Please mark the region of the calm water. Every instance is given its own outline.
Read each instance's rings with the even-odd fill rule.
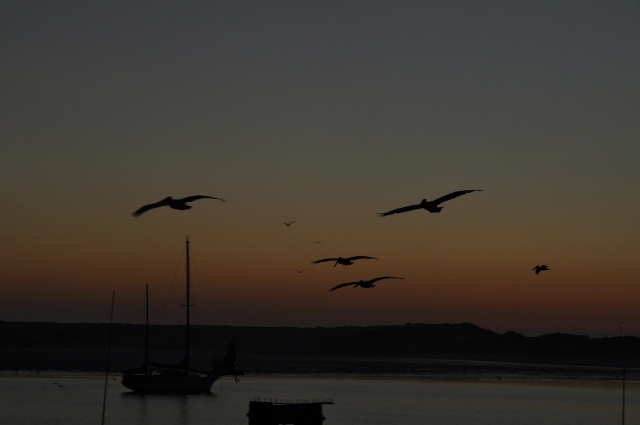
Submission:
[[[417,379],[301,377],[243,377],[238,385],[228,378],[214,383],[211,395],[174,396],[140,396],[127,392],[117,379],[109,381],[105,423],[122,425],[247,424],[248,402],[257,398],[300,399],[332,399],[336,404],[323,406],[326,425],[426,424],[485,425],[517,424],[522,425],[559,424],[601,425],[622,423],[621,402],[621,382],[579,382],[503,379],[494,381],[491,377],[475,381]],[[3,425],[44,424],[101,424],[104,378],[75,375],[42,375],[17,377],[6,375],[0,378],[0,420]],[[640,425],[640,391],[637,385],[628,384],[626,395],[626,425]],[[53,383],[64,385],[64,389]]]

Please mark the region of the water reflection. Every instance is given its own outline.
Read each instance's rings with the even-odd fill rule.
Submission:
[[[140,394],[133,392],[124,392],[120,394],[122,410],[127,412],[130,416],[127,422],[145,425],[164,423],[169,423],[181,425],[185,425],[193,423],[191,415],[194,405],[201,409],[204,403],[210,403],[215,397],[214,393],[204,394],[182,395],[148,394]]]
[[[313,399],[332,398],[336,404],[323,407],[324,425],[377,425],[399,423],[406,425],[441,424],[472,425],[529,425],[578,423],[582,425],[620,424],[621,412],[621,381],[583,380],[572,382],[529,378],[524,382],[514,382],[514,377],[506,376],[499,382],[492,376],[484,381],[447,381],[424,379],[400,379],[316,377],[245,377],[239,385],[231,381],[214,385],[212,394],[183,396],[141,395],[109,387],[106,415],[106,424],[131,425],[202,425],[207,424],[246,425],[249,402],[259,397],[263,399]],[[63,380],[40,378],[0,378],[0,407],[2,425],[34,424],[43,425],[81,425],[100,422],[104,380],[67,377]],[[627,381],[626,424],[640,424],[640,381]],[[52,383],[61,382],[69,391],[62,390]]]

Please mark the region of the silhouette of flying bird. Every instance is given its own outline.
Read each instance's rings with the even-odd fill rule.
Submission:
[[[359,286],[363,288],[371,288],[375,287],[375,282],[385,279],[399,279],[404,280],[404,278],[400,277],[387,276],[383,276],[366,281],[361,280],[357,282],[351,282],[340,284],[334,287],[329,290],[331,292],[343,287],[349,286],[353,286],[354,288]]]
[[[294,221],[286,222],[281,223],[288,227],[292,226],[291,225],[297,221],[298,220],[292,220]]]
[[[353,256],[345,258],[341,257],[333,258],[328,258],[317,260],[312,262],[312,264],[317,264],[323,262],[335,261],[334,267],[339,264],[346,265],[344,266],[352,265],[354,260],[365,259],[370,259],[379,260],[375,257],[363,256]]]
[[[541,271],[545,271],[550,270],[548,266],[543,264],[544,265],[538,265],[533,268],[532,271],[535,271],[535,274],[538,275]]]
[[[462,195],[476,191],[483,191],[479,189],[474,190],[465,190],[453,192],[449,194],[443,196],[432,201],[428,201],[424,199],[418,204],[406,206],[382,213],[378,213],[378,217],[384,217],[389,215],[402,213],[414,210],[420,209],[424,209],[432,213],[439,213],[443,208],[438,206],[439,204],[450,200]]]
[[[294,270],[296,270],[299,274],[306,270],[307,269],[300,269],[294,268]]]
[[[151,204],[145,205],[140,208],[131,214],[134,217],[138,217],[142,214],[152,209],[161,207],[168,206],[173,209],[180,210],[187,210],[193,208],[187,203],[202,199],[216,199],[225,202],[224,199],[210,196],[198,195],[187,197],[180,199],[175,199],[171,197],[164,198],[163,200]]]

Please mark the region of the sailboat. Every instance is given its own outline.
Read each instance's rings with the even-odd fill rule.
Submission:
[[[189,360],[190,356],[190,280],[189,257],[189,241],[187,237],[186,244],[186,315],[185,338],[185,355],[182,361],[176,365],[161,365],[148,362],[148,285],[147,289],[147,300],[145,357],[145,361],[142,367],[122,372],[122,384],[127,388],[139,393],[168,393],[178,394],[205,393],[209,392],[213,383],[221,377],[212,371],[201,371],[190,368]]]

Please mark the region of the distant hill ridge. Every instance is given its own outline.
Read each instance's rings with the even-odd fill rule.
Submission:
[[[595,338],[568,334],[556,333],[535,337],[527,337],[512,331],[501,334],[468,323],[452,324],[444,323],[372,326],[314,327],[260,327],[193,325],[191,331],[193,360],[208,368],[215,357],[221,357],[229,341],[235,341],[238,351],[239,362],[257,372],[278,367],[277,362],[283,367],[314,360],[316,365],[322,360],[375,359],[438,359],[462,361],[479,361],[640,368],[640,337]],[[54,369],[99,370],[108,334],[108,324],[82,323],[14,322],[0,321],[0,369]],[[114,323],[112,345],[115,369],[136,366],[141,363],[145,340],[145,325]],[[183,325],[149,325],[149,347],[155,361],[179,359],[184,348]]]

